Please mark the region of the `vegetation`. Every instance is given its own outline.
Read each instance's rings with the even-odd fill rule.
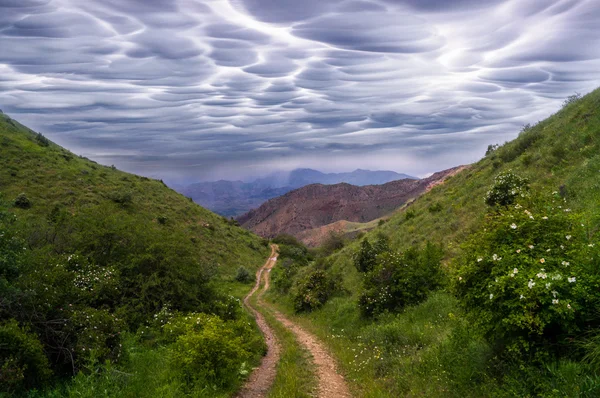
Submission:
[[[600,357],[598,325],[600,218],[598,171],[600,167],[600,89],[584,97],[569,97],[561,111],[544,121],[523,128],[516,139],[503,145],[490,145],[484,158],[391,216],[388,221],[324,259],[308,261],[290,276],[292,286],[317,269],[337,283],[336,289],[321,306],[309,312],[295,313],[294,289],[275,289],[270,296],[273,304],[324,340],[337,356],[357,396],[374,397],[411,396],[453,397],[562,396],[592,397],[600,394]]]
[[[237,284],[239,297],[250,287],[233,281],[237,270],[243,265],[250,276],[269,253],[260,239],[196,205],[166,187],[162,182],[121,172],[76,156],[5,116],[0,116],[0,392],[18,395],[36,389],[41,396],[97,396],[99,390],[108,396],[226,396],[237,388],[265,350],[259,331],[251,326],[238,298],[228,295],[224,288]],[[158,361],[157,366],[145,362]]]

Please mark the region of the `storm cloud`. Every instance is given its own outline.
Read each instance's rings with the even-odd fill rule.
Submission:
[[[175,182],[244,177],[281,169],[310,167],[332,172],[357,168],[390,169],[416,176],[479,159],[487,146],[514,138],[523,124],[535,122],[556,111],[566,97],[576,92],[587,93],[600,84],[600,0],[303,0],[170,0],[0,0],[0,109],[78,154],[134,172]]]

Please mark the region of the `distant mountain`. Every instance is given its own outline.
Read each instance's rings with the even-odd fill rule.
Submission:
[[[221,180],[213,182],[205,182],[192,184],[184,187],[172,187],[181,193],[191,198],[197,203],[217,213],[228,217],[241,215],[252,209],[256,208],[268,200],[283,195],[292,190],[308,185],[317,183],[324,184],[330,184],[347,183],[358,186],[383,184],[391,181],[417,178],[391,171],[373,171],[358,169],[352,172],[342,173],[324,173],[311,169],[297,169],[290,172],[278,172],[251,182]]]
[[[403,179],[379,185],[358,186],[342,183],[333,185],[313,184],[291,191],[282,196],[269,200],[258,208],[238,217],[238,221],[246,228],[264,237],[272,237],[284,233],[293,235],[309,243],[314,243],[304,231],[314,230],[342,220],[355,223],[366,223],[389,214],[407,202],[427,191],[432,187],[443,182],[447,178],[465,167],[461,166],[436,173],[426,179]],[[360,175],[360,171],[348,174]]]

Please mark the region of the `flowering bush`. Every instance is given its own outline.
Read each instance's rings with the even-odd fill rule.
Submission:
[[[217,316],[198,313],[189,313],[188,315],[176,315],[164,325],[163,332],[167,340],[175,341],[172,347],[172,360],[175,366],[180,369],[182,377],[192,384],[200,384],[209,383],[221,386],[229,383],[246,373],[245,364],[254,355],[264,352],[264,345],[252,330],[250,324],[242,320],[234,321],[224,321]]]
[[[529,192],[528,180],[517,175],[510,171],[500,173],[495,177],[494,184],[486,194],[485,199],[486,204],[490,206],[500,205],[501,206],[506,206],[514,203],[517,198],[524,198],[528,196]]]
[[[600,283],[598,246],[580,217],[572,212],[555,192],[551,199],[531,199],[525,198],[501,211],[488,214],[485,228],[472,236],[465,249],[453,276],[453,284],[458,296],[469,311],[474,322],[480,325],[489,338],[501,349],[506,349],[508,353],[537,355],[550,352],[551,347],[557,348],[571,336],[581,333],[588,327],[598,324],[600,319],[596,313],[596,307],[600,299]]]

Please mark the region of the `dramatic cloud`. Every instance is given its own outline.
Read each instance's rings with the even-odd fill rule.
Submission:
[[[357,168],[391,169],[419,176],[480,158],[487,145],[514,138],[523,124],[536,122],[557,110],[564,99],[575,92],[587,93],[600,84],[600,0],[203,0],[0,0],[0,109],[79,154],[141,174],[179,182],[218,178],[237,178],[297,167],[339,171]]]

